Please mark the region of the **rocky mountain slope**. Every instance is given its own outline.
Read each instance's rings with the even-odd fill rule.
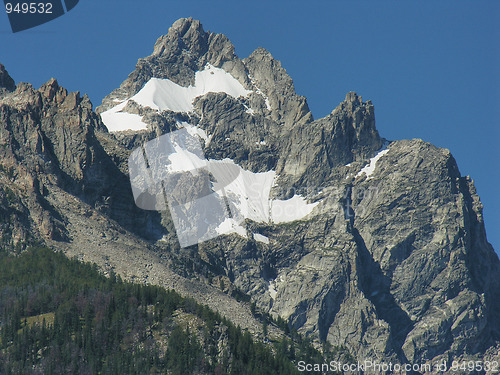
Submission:
[[[44,374],[58,375],[75,374],[125,374],[129,375],[164,374],[180,375],[191,374],[248,374],[301,375],[294,362],[313,358],[320,363],[327,360],[307,341],[294,334],[293,341],[286,338],[271,345],[253,340],[248,332],[244,332],[229,321],[191,299],[184,299],[176,293],[157,286],[128,283],[113,275],[105,278],[92,264],[82,264],[50,249],[33,247],[17,256],[0,253],[0,374]]]
[[[376,130],[373,104],[352,92],[325,118],[314,120],[305,98],[296,94],[291,78],[270,53],[260,47],[242,61],[231,43],[224,35],[206,32],[197,20],[180,19],[156,42],[152,55],[142,59],[121,86],[106,97],[94,113],[89,98],[65,91],[53,79],[37,90],[24,82],[16,86],[4,68],[0,67],[0,209],[2,245],[21,249],[35,240],[97,264],[106,272],[112,269],[127,278],[167,286],[210,306],[259,337],[263,335],[262,324],[253,316],[249,304],[231,297],[237,294],[248,296],[258,309],[286,320],[288,324],[317,342],[327,341],[336,346],[344,346],[359,359],[434,364],[441,360],[500,360],[500,261],[486,238],[481,205],[470,177],[462,177],[451,153],[420,140],[385,141]],[[285,209],[295,201],[308,208],[300,215],[249,215],[239,230],[189,248],[180,248],[169,212],[142,211],[135,206],[128,178],[127,159],[133,149],[162,134],[181,127],[199,136],[206,157],[213,160],[231,159],[253,180],[270,173],[273,183],[266,202]],[[281,334],[270,326],[270,336]]]

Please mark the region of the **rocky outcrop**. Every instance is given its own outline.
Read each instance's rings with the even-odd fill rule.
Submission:
[[[106,157],[93,137],[94,126],[103,126],[93,111],[88,97],[81,98],[78,92],[69,93],[52,79],[36,91],[31,85],[22,83],[18,85],[15,91],[1,100],[2,126],[2,136],[1,141],[5,146],[3,151],[5,156],[14,160],[20,161],[30,157],[32,163],[31,167],[38,170],[41,174],[51,174],[60,179],[60,183],[64,185],[75,194],[83,192],[89,192],[99,183],[108,178],[106,174],[98,171],[98,164],[106,162]]]
[[[497,256],[486,240],[481,205],[469,177],[461,177],[455,161],[448,150],[437,148],[420,140],[392,142],[388,151],[377,163],[376,173],[368,180],[360,176],[352,181],[352,200],[353,208],[352,229],[357,243],[372,264],[373,271],[365,274],[366,294],[370,296],[379,316],[390,323],[393,339],[408,361],[421,363],[451,356],[480,353],[498,339],[500,281],[500,270]]]
[[[293,81],[279,61],[275,60],[269,52],[263,48],[258,48],[247,58],[242,61],[246,67],[252,80],[262,91],[266,95],[267,103],[266,102],[267,109],[271,111],[271,119],[286,126],[296,125],[300,126],[313,120],[312,115],[308,107],[305,97],[297,95],[294,88]]]
[[[177,20],[169,30],[168,34],[159,38],[155,44],[152,55],[138,61],[136,68],[122,84],[119,89],[115,90],[103,100],[102,105],[98,108],[98,112],[102,112],[116,105],[116,101],[122,101],[129,98],[135,94],[152,78],[167,78],[180,85],[186,87],[194,84],[195,72],[201,69],[207,64],[222,68],[229,72],[243,84],[248,87],[250,83],[245,73],[245,68],[241,61],[235,54],[234,47],[227,37],[221,34],[205,32],[200,22],[191,18]]]
[[[98,115],[93,112],[92,104],[85,94],[82,98],[78,92],[69,93],[52,78],[37,91],[30,84],[20,83],[15,91],[0,99],[0,153],[2,169],[9,172],[8,184],[27,197],[26,207],[32,214],[31,230],[35,237],[66,240],[72,240],[65,233],[65,221],[58,213],[58,208],[50,205],[46,198],[54,185],[99,209],[128,229],[148,233],[150,237],[158,238],[160,229],[151,223],[152,217],[158,215],[141,211],[135,206],[127,176],[122,173],[106,152],[96,136],[96,130],[101,134],[107,134]],[[36,227],[44,229],[37,232]],[[28,238],[23,236],[23,243]]]
[[[382,147],[383,142],[375,127],[374,107],[370,101],[363,103],[362,98],[352,91],[346,95],[345,100],[328,116],[306,125],[300,123],[293,126],[280,151],[281,155],[276,169],[280,174],[283,182],[292,181],[294,187],[319,187],[330,178],[334,170],[351,162],[363,160],[372,156],[374,152]]]
[[[14,81],[10,76],[4,66],[0,62],[0,97],[4,95],[5,93],[14,91],[16,86]]]
[[[486,240],[480,205],[469,178],[461,177],[455,162],[449,152],[419,140],[392,142],[384,156],[380,158],[372,175],[358,174],[360,166],[353,165],[345,178],[325,188],[317,216],[308,221],[269,227],[258,226],[254,229],[270,238],[269,245],[234,240],[225,246],[236,286],[253,296],[260,307],[285,318],[302,333],[347,346],[361,358],[417,363],[434,363],[439,360],[451,358],[481,359],[484,352],[498,340],[500,276],[498,257]]]
[[[223,69],[239,81],[246,89],[255,91],[249,96],[247,103],[255,112],[264,116],[281,125],[289,126],[299,123],[303,124],[312,121],[312,115],[309,109],[305,98],[296,94],[292,80],[279,61],[275,60],[269,52],[262,48],[258,48],[248,58],[241,60],[235,53],[234,47],[226,36],[205,31],[199,21],[186,17],[175,22],[167,34],[157,40],[152,55],[145,58],[139,59],[135,69],[120,86],[104,99],[97,112],[101,113],[113,107],[118,103],[130,98],[138,92],[152,78],[168,79],[183,87],[194,85],[196,71],[202,70],[207,64]]]

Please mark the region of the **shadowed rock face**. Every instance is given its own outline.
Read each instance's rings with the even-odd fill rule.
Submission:
[[[66,221],[58,212],[58,207],[53,206],[46,200],[52,187],[57,187],[90,205],[99,207],[129,230],[134,230],[138,221],[148,221],[148,215],[136,208],[133,202],[128,179],[117,167],[96,137],[96,130],[108,134],[99,117],[93,111],[91,102],[85,94],[82,98],[78,92],[68,93],[66,89],[60,87],[55,79],[51,79],[36,91],[30,84],[22,83],[18,84],[14,91],[0,99],[0,152],[4,186],[26,198],[26,204],[19,204],[31,213],[30,229],[23,235],[19,235],[15,242],[22,242],[38,237],[53,239],[70,240],[67,234]],[[141,233],[146,234],[142,228]]]
[[[250,315],[248,304],[238,302],[219,291],[238,290],[249,295],[258,308],[284,319],[299,332],[316,340],[344,346],[358,359],[421,363],[440,360],[498,360],[500,331],[500,262],[486,237],[481,206],[471,178],[462,176],[450,152],[419,140],[384,142],[375,127],[374,105],[352,92],[325,118],[313,120],[305,98],[296,94],[293,82],[279,62],[261,47],[242,60],[236,56],[233,45],[224,35],[205,32],[199,21],[181,18],[156,43],[152,55],[142,59],[121,86],[106,97],[97,112],[102,112],[135,95],[152,78],[168,79],[184,87],[194,84],[195,73],[209,64],[227,71],[251,94],[237,99],[223,92],[206,94],[195,99],[193,113],[160,112],[130,101],[123,111],[141,115],[149,129],[137,132],[108,133],[87,97],[68,92],[51,79],[37,91],[27,84],[15,85],[1,65],[0,75],[0,195],[1,231],[3,243],[10,246],[36,240],[98,264],[107,272],[112,269],[130,279],[172,286],[217,310],[261,338],[261,324]],[[252,172],[276,171],[277,179],[270,196],[286,199],[298,193],[319,205],[303,220],[279,224],[246,221],[247,238],[232,234],[181,250],[168,212],[144,212],[135,207],[129,186],[126,163],[130,151],[146,141],[178,128],[182,122],[197,126],[209,136],[203,143],[206,157],[213,159],[229,158]],[[209,285],[209,279],[224,280],[224,287]],[[252,239],[255,232],[268,238],[268,243]]]
[[[4,66],[0,62],[0,93],[11,92],[15,90],[15,83],[13,79],[10,76]]]

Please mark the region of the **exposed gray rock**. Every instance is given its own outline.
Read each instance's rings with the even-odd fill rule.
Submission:
[[[383,142],[375,127],[374,108],[370,101],[363,103],[362,98],[352,91],[346,95],[346,99],[328,116],[306,125],[299,123],[292,127],[280,150],[280,158],[276,168],[284,185],[290,180],[294,186],[311,187],[318,187],[331,176],[332,171],[336,168],[352,162],[362,160],[372,156],[375,151],[381,148]]]
[[[0,62],[0,98],[7,93],[10,92],[14,91],[16,86],[14,81],[10,76],[4,66]]]
[[[269,171],[275,167],[278,156],[278,146],[282,130],[280,126],[273,121],[262,116],[253,116],[247,113],[245,107],[235,99],[224,93],[210,93],[194,101],[195,107],[203,120],[199,123],[211,137],[210,144],[205,148],[206,157],[213,159],[220,159],[229,158],[248,169],[256,172]]]
[[[25,205],[33,214],[37,214],[33,224],[33,237],[69,239],[64,233],[64,220],[57,212],[57,208],[51,206],[44,200],[53,185],[57,186],[87,202],[105,212],[112,218],[119,221],[126,229],[138,230],[143,234],[149,233],[149,237],[160,238],[162,229],[150,221],[159,214],[139,210],[133,202],[131,189],[126,175],[121,172],[96,137],[96,129],[103,137],[108,134],[99,117],[93,112],[92,105],[87,96],[80,97],[79,93],[68,93],[66,89],[59,86],[56,80],[52,79],[36,91],[30,84],[20,83],[15,91],[0,100],[0,152],[2,169],[14,171],[10,182],[26,195],[29,203]],[[41,233],[35,234],[37,225],[44,229]]]
[[[378,161],[376,171],[370,180],[359,177],[354,180],[352,189],[354,210],[353,231],[359,234],[358,245],[365,247],[376,268],[371,274],[367,275],[368,293],[374,295],[373,301],[381,316],[391,324],[394,336],[409,361],[422,363],[444,352],[473,354],[491,345],[493,337],[498,337],[499,322],[500,272],[498,257],[486,240],[481,205],[469,177],[460,177],[456,163],[448,150],[437,148],[420,140],[393,142],[389,147],[389,152]]]
[[[297,95],[294,88],[293,81],[279,61],[275,60],[269,52],[263,48],[258,48],[247,58],[243,61],[253,81],[262,91],[268,98],[271,115],[271,119],[288,127],[294,125],[300,126],[313,120],[312,114],[309,110],[305,97]]]

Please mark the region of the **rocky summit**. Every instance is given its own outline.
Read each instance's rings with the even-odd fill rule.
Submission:
[[[176,21],[166,34],[157,40],[151,55],[141,59],[119,88],[110,93],[95,111],[88,97],[62,89],[54,78],[37,89],[26,83],[16,84],[0,64],[0,231],[2,248],[22,250],[35,242],[97,264],[104,273],[116,272],[125,279],[164,286],[211,307],[264,342],[283,334],[276,326],[263,327],[258,314],[271,314],[313,341],[318,348],[327,344],[347,350],[354,359],[380,362],[434,364],[440,361],[500,361],[500,261],[486,237],[481,204],[471,177],[462,176],[451,153],[419,139],[388,141],[376,131],[374,105],[352,91],[324,118],[314,120],[305,98],[296,93],[292,80],[278,60],[262,47],[240,60],[227,36],[205,31],[200,22],[189,18]],[[232,232],[187,248],[180,248],[169,211],[146,211],[136,207],[128,176],[127,160],[133,149],[163,134],[184,128],[198,137],[208,160],[230,159],[251,182],[267,176],[271,180],[262,211],[249,209],[244,222]]]

